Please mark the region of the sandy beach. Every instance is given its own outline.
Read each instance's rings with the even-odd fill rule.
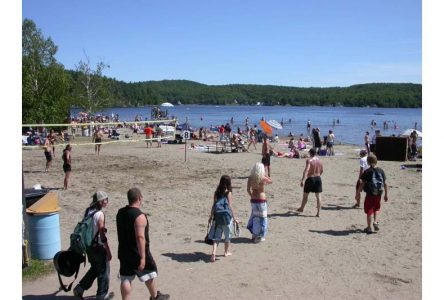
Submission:
[[[252,165],[261,159],[260,144],[251,153],[228,153],[218,154],[187,150],[187,162],[184,161],[184,144],[164,145],[160,148],[147,148],[143,142],[102,145],[100,156],[94,155],[94,146],[74,146],[72,152],[72,172],[69,189],[63,191],[62,147],[56,148],[55,158],[48,173],[44,173],[45,161],[43,150],[22,150],[25,189],[37,184],[53,189],[59,196],[62,249],[69,247],[69,236],[91,199],[92,194],[99,189],[107,192],[110,200],[105,212],[109,243],[112,251],[110,290],[120,300],[115,216],[119,208],[127,205],[126,192],[130,187],[139,187],[144,195],[143,211],[149,213],[151,248],[159,269],[158,288],[161,292],[170,294],[173,299],[420,299],[422,287],[421,219],[422,211],[422,172],[413,166],[422,161],[408,162],[380,161],[377,165],[385,170],[389,190],[389,201],[383,204],[380,218],[381,230],[378,234],[365,235],[366,219],[363,209],[353,209],[355,188],[359,167],[359,146],[337,144],[334,157],[321,157],[324,167],[321,217],[316,219],[316,200],[311,193],[304,213],[298,215],[295,211],[301,203],[302,189],[299,184],[306,160],[272,157],[271,166],[272,183],[266,190],[269,206],[269,230],[265,243],[253,244],[246,226],[250,212],[249,196],[246,191],[247,178]],[[232,239],[232,257],[223,257],[223,247],[219,246],[215,264],[210,262],[211,247],[203,243],[214,191],[223,173],[232,176],[234,207],[241,222],[241,236]],[[24,282],[22,286],[23,299],[71,299],[72,293],[57,292],[59,285],[56,273],[31,282]],[[133,285],[132,299],[147,299],[149,294],[145,286],[136,280]],[[285,143],[273,144],[275,151],[288,151]],[[97,288],[95,283],[84,295],[94,296]],[[82,267],[77,282],[88,269]]]

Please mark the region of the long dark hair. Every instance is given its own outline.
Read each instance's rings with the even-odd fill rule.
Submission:
[[[222,175],[219,184],[214,194],[216,199],[218,199],[224,196],[230,192],[232,191],[231,180],[230,176],[226,175]]]

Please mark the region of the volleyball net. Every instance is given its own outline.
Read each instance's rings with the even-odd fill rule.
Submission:
[[[97,144],[93,138],[96,131],[100,129],[103,133],[100,144],[147,142],[162,142],[175,141],[177,137],[176,131],[177,119],[173,119],[165,120],[160,120],[135,121],[131,122],[99,122],[79,123],[57,124],[22,124],[22,149],[26,149],[30,150],[37,149],[42,149],[46,137],[53,131],[56,137],[54,147],[63,147],[69,144],[73,146],[80,146],[93,145]],[[147,138],[144,131],[147,125],[152,127],[153,131],[152,138]]]

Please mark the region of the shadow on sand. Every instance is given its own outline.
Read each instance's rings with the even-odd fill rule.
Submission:
[[[343,210],[354,209],[358,209],[352,206],[343,206],[331,204],[327,204],[327,206],[324,206],[320,209],[325,210]]]
[[[57,295],[58,293],[62,291],[63,290],[58,290],[52,294],[42,295],[27,295],[22,297],[23,300],[48,300],[59,299],[63,300],[64,299],[66,300],[79,299],[79,298],[73,295]],[[86,300],[91,300],[96,299],[96,296],[86,296],[82,298]],[[115,294],[114,292],[110,292],[111,299],[116,299]],[[69,292],[67,292],[72,294],[72,290]]]
[[[207,253],[199,252],[196,252],[192,253],[164,253],[161,255],[169,257],[174,260],[183,263],[200,262],[198,261],[210,262],[210,255]],[[209,252],[211,252],[211,250],[209,247]]]
[[[288,211],[285,213],[280,213],[268,214],[269,219],[270,218],[279,217],[316,217],[313,215],[306,215],[298,212],[292,211]]]
[[[349,230],[309,230],[309,232],[313,232],[316,233],[329,235],[334,236],[346,236],[351,234],[360,233],[364,233],[364,231],[360,229],[351,229]]]

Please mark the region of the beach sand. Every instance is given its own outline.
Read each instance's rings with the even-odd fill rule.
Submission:
[[[413,165],[421,162],[406,162],[380,161],[377,165],[385,170],[389,189],[389,201],[382,204],[379,233],[368,235],[361,231],[367,226],[363,209],[352,209],[359,166],[358,146],[346,145],[335,145],[336,157],[321,157],[324,167],[321,217],[316,219],[316,198],[311,193],[304,213],[297,215],[295,211],[301,203],[302,189],[299,185],[305,163],[304,159],[272,158],[271,167],[272,184],[267,187],[269,230],[265,243],[253,244],[246,226],[250,212],[249,198],[246,189],[247,178],[252,165],[261,159],[261,144],[250,153],[232,153],[216,154],[187,150],[187,162],[184,161],[184,144],[165,145],[161,148],[147,149],[143,142],[103,145],[100,157],[94,155],[94,146],[74,146],[71,181],[68,190],[63,191],[62,148],[56,148],[56,157],[48,173],[44,173],[45,161],[43,150],[22,150],[25,187],[29,188],[36,184],[55,189],[61,209],[60,222],[62,249],[68,249],[70,235],[96,189],[108,192],[110,201],[105,211],[109,242],[112,252],[110,290],[120,300],[115,216],[119,208],[127,205],[126,192],[130,187],[139,187],[144,195],[142,210],[149,213],[151,249],[159,269],[158,288],[161,292],[170,294],[173,299],[421,299],[421,291],[422,173],[415,168],[401,168],[402,164]],[[223,257],[223,244],[219,244],[216,263],[210,263],[211,247],[203,243],[214,191],[223,173],[232,176],[234,207],[241,224],[241,236],[232,239],[231,257]],[[57,273],[22,284],[22,299],[52,299],[59,288]],[[148,290],[136,279],[133,285],[132,299],[148,299]],[[97,287],[95,282],[93,287],[85,292],[85,296],[94,296]],[[274,144],[275,150],[287,152],[286,144]],[[76,284],[87,270],[82,266]],[[73,294],[61,291],[56,295],[61,297]],[[73,278],[64,278],[66,283]]]

